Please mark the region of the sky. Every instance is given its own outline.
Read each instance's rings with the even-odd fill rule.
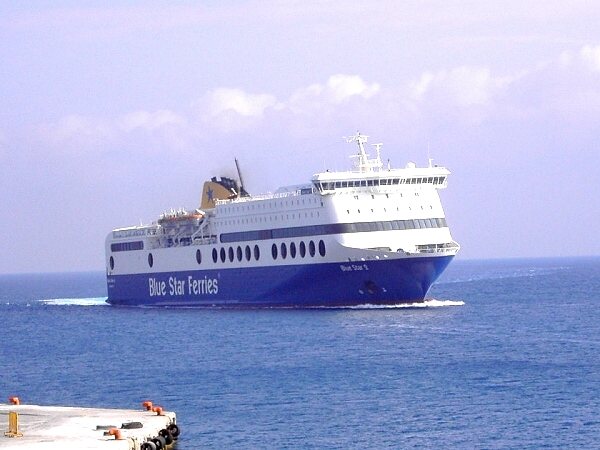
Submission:
[[[461,244],[460,259],[599,255],[600,177],[590,169],[600,165],[600,1],[363,1],[130,1],[0,1],[0,273],[104,270],[104,239],[112,228],[150,222],[170,207],[198,207],[203,182],[214,175],[235,175],[234,156],[240,161],[247,191],[257,194],[276,190],[279,186],[307,182],[314,173],[325,169],[346,170],[355,149],[341,139],[359,130],[374,143],[383,142],[382,157],[398,168],[411,161],[424,166],[429,156],[452,172],[447,189],[440,192],[453,237]]]

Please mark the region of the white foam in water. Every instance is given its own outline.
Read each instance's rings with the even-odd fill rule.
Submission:
[[[58,306],[106,306],[109,304],[106,303],[107,297],[96,297],[94,298],[72,298],[50,299],[39,300],[39,302],[47,305]]]
[[[461,306],[466,305],[464,301],[429,299],[423,302],[406,303],[391,305],[387,305],[367,304],[348,307],[351,309],[390,309],[413,308],[432,308],[454,306]]]

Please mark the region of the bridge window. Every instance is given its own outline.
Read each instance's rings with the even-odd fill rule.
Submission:
[[[111,246],[111,251],[113,252],[126,251],[139,250],[143,250],[144,246],[144,245],[143,241],[135,241],[131,242],[126,242],[112,243]]]

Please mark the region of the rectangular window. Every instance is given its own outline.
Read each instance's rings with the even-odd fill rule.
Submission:
[[[143,250],[144,246],[143,241],[134,241],[130,242],[111,243],[111,251],[114,252],[126,251]]]

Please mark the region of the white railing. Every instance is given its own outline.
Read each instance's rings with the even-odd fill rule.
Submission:
[[[248,196],[250,197],[240,197],[232,199],[221,199],[215,200],[215,204],[217,205],[235,203],[241,203],[253,201],[258,200],[265,200],[285,198],[289,197],[293,197],[302,195],[302,190],[298,188],[298,190],[286,192],[274,193],[270,193]]]
[[[434,244],[416,245],[416,253],[452,253],[458,251],[461,247],[455,242],[449,242],[451,243]]]

